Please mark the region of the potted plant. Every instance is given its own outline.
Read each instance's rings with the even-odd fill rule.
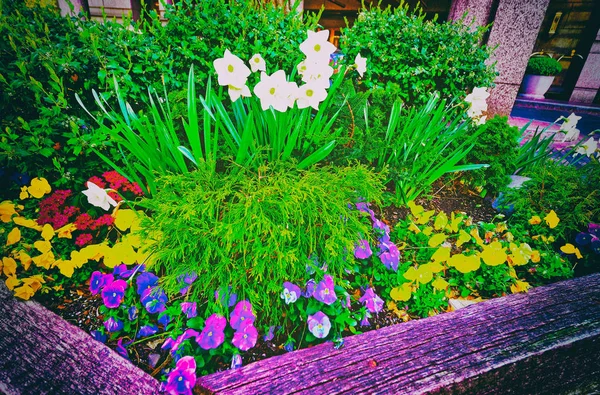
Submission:
[[[544,99],[545,94],[553,83],[554,77],[562,71],[562,67],[558,61],[550,57],[531,57],[528,62],[521,88],[521,95],[526,98],[531,99]]]

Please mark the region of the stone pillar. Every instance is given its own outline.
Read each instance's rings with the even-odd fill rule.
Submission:
[[[73,7],[73,11],[71,11],[70,7],[67,1],[68,0],[58,0],[58,4],[60,11],[62,17],[63,15],[63,17],[67,15],[72,16],[77,16],[82,8],[82,0],[70,0],[70,3],[71,1]]]
[[[488,117],[496,114],[509,115],[514,103],[524,74],[529,57],[532,52],[541,25],[550,0],[453,0],[450,11],[449,19],[458,20],[466,10],[469,14],[464,23],[469,23],[474,20],[474,25],[479,26],[494,22],[486,44],[491,47],[497,47],[489,63],[496,63],[496,68],[499,74],[495,81],[496,86],[491,91],[488,100]]]
[[[593,103],[594,100],[600,87],[600,29],[597,33],[595,41],[586,59],[574,89],[569,100],[570,102],[587,103]]]
[[[496,86],[490,91],[490,97],[488,101],[488,116],[493,116],[494,114],[509,115],[514,104],[528,61],[533,49],[550,0],[500,0],[493,25],[487,45],[491,47],[498,46],[489,62],[495,62],[499,75],[495,81]]]
[[[473,21],[473,30],[477,27],[486,25],[490,23],[495,6],[496,0],[453,0],[451,4],[448,19],[450,21],[456,21],[461,19],[466,11],[468,13],[465,22],[469,24]]]

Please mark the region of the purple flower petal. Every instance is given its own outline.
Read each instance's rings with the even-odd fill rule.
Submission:
[[[249,324],[253,324],[256,318],[252,311],[252,305],[247,301],[240,301],[236,306],[230,317],[230,324],[233,329],[237,330],[241,330],[244,326]]]
[[[246,351],[255,346],[258,335],[258,331],[253,325],[249,324],[242,327],[242,329],[235,332],[233,337],[232,344],[238,348],[242,351]]]
[[[328,316],[319,311],[313,315],[309,315],[307,321],[308,327],[310,332],[317,338],[324,338],[328,335],[331,328],[331,324]]]
[[[371,257],[372,253],[371,249],[367,240],[361,240],[355,245],[355,249],[354,254],[356,258],[361,259],[367,259]]]
[[[318,284],[314,294],[314,298],[323,303],[330,305],[334,303],[337,299],[335,292],[334,286],[334,282],[333,278],[329,275],[325,275],[322,281]]]
[[[377,313],[381,311],[383,307],[384,302],[379,296],[374,293],[373,289],[369,287],[365,292],[365,294],[358,300],[362,303],[364,303],[370,313]]]

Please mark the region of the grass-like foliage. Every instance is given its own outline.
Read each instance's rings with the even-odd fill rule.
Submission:
[[[451,110],[447,105],[445,100],[440,100],[437,95],[433,95],[425,105],[418,108],[414,107],[402,113],[402,104],[397,101],[393,105],[385,137],[376,162],[379,169],[387,165],[390,167],[390,179],[395,185],[397,198],[406,203],[428,190],[433,183],[443,175],[450,172],[465,171],[478,169],[488,166],[484,164],[458,164],[470,151],[481,132],[481,127],[473,132],[464,119],[462,115]]]
[[[279,304],[274,302],[281,292],[283,281],[298,281],[305,277],[309,256],[318,257],[320,262],[326,262],[328,273],[339,277],[346,268],[352,268],[354,244],[371,233],[370,226],[362,221],[360,212],[348,209],[347,204],[361,198],[378,203],[381,197],[382,177],[363,166],[313,168],[302,171],[293,165],[281,163],[262,167],[257,172],[243,168],[228,174],[216,173],[202,169],[182,175],[165,176],[156,181],[162,186],[154,197],[141,203],[152,211],[151,218],[143,225],[145,237],[156,240],[153,246],[153,270],[162,274],[167,293],[176,294],[180,287],[177,277],[190,272],[198,272],[198,279],[194,284],[194,301],[203,296],[212,302],[215,290],[230,286],[239,297],[248,299],[261,313],[259,319],[267,321],[280,317]]]

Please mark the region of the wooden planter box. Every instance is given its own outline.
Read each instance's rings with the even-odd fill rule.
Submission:
[[[516,294],[476,304],[454,312],[397,325],[346,338],[344,347],[337,350],[329,343],[275,357],[239,368],[199,378],[195,391],[205,393],[249,394],[270,393],[410,393],[474,393],[478,394],[543,393],[591,393],[600,391],[600,273],[533,289],[527,294]],[[0,392],[11,394],[159,394],[159,383],[80,330],[33,302],[17,302],[0,283]]]

